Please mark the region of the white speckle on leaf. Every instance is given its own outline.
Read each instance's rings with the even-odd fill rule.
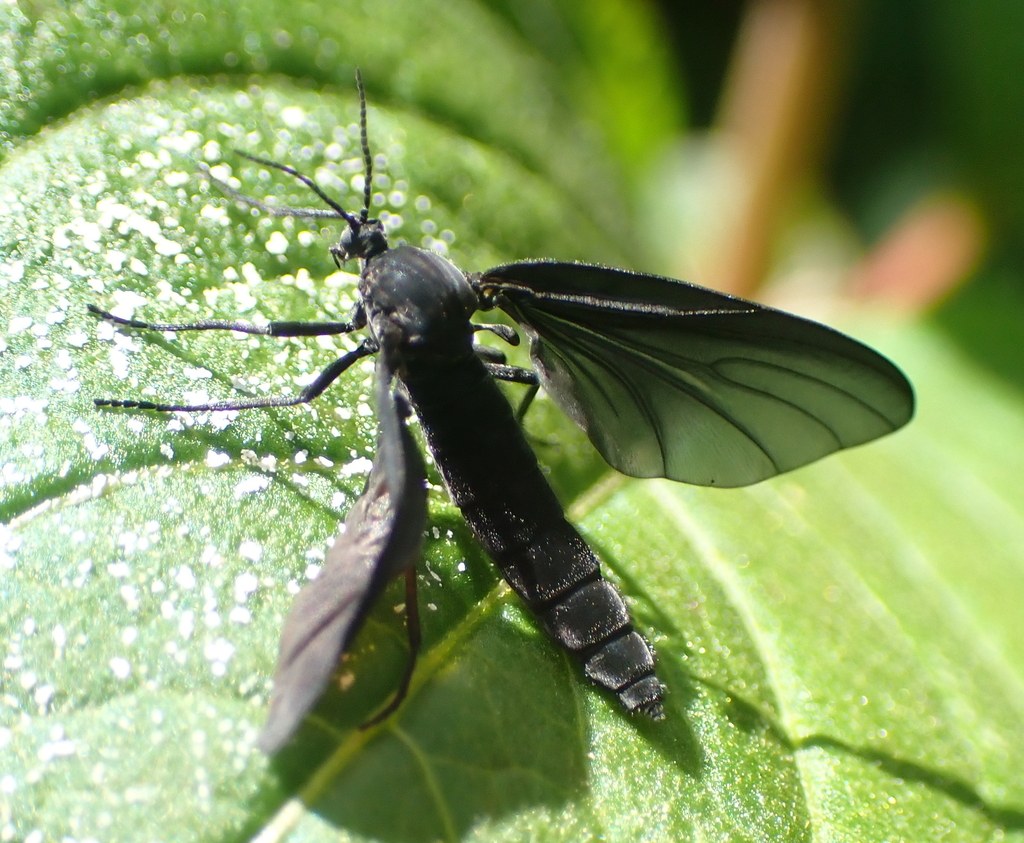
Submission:
[[[32,317],[28,316],[19,316],[11,318],[8,325],[8,335],[15,335],[29,329],[33,323]]]
[[[109,666],[115,677],[121,680],[125,680],[130,676],[131,670],[131,665],[129,661],[122,657],[114,657],[109,661]]]
[[[149,299],[131,290],[118,290],[113,293],[115,304],[111,311],[113,314],[122,318],[132,318],[135,312],[138,308],[143,307],[149,303]]]
[[[184,590],[191,590],[195,588],[197,581],[193,571],[189,565],[183,565],[179,569],[174,578],[178,586]]]
[[[246,262],[241,269],[241,275],[245,282],[249,284],[257,284],[262,280],[254,265],[250,262]],[[236,297],[238,294],[236,291]]]
[[[63,249],[67,248],[71,245],[71,241],[67,234],[70,225],[61,225],[55,228],[51,238],[54,246],[59,249]]]
[[[234,488],[234,497],[238,499],[246,495],[251,494],[265,490],[270,485],[270,478],[263,475],[256,475],[247,478],[239,482]]]
[[[214,430],[221,431],[227,428],[239,415],[239,411],[235,410],[218,410],[211,412],[209,419],[209,424]]]
[[[129,364],[127,355],[119,348],[110,348],[109,356],[110,364],[114,374],[119,379],[127,379],[129,372]]]
[[[162,165],[160,159],[149,150],[142,150],[136,157],[136,159],[141,166],[147,169],[156,170],[160,169]]]
[[[371,460],[365,457],[360,457],[343,466],[339,472],[344,476],[351,476],[357,474],[362,474],[369,473],[373,465]]]
[[[162,238],[156,241],[154,249],[157,253],[166,256],[175,256],[182,252],[182,246],[176,242],[165,238]]]
[[[135,273],[139,275],[146,276],[149,272],[148,267],[142,261],[137,258],[132,258],[129,264],[129,268]]]
[[[358,283],[359,277],[353,274],[339,270],[326,277],[322,283],[329,289],[339,289],[345,287],[351,287]]]
[[[178,632],[181,637],[186,640],[190,639],[193,634],[195,626],[195,613],[191,610],[185,610],[179,619],[178,626]]]
[[[124,252],[117,250],[110,250],[105,253],[104,257],[107,263],[115,272],[120,271],[129,258]]]
[[[107,571],[110,576],[121,579],[128,577],[130,574],[130,568],[126,562],[116,562],[108,565],[107,567]]]
[[[266,242],[265,247],[268,253],[275,255],[281,255],[286,252],[289,244],[287,238],[279,231],[274,231]]]
[[[244,572],[236,577],[233,588],[235,601],[239,603],[245,602],[247,598],[257,590],[258,586],[258,580],[256,576],[249,572]]]
[[[122,585],[119,591],[121,596],[124,600],[129,611],[133,612],[138,611],[140,604],[138,589],[132,585]]]
[[[242,606],[235,606],[229,614],[229,620],[233,623],[241,625],[246,625],[250,623],[252,619],[251,612],[246,608]]]
[[[262,556],[263,550],[262,546],[257,542],[251,540],[242,542],[239,548],[239,554],[244,558],[253,562],[259,561]]]
[[[47,707],[55,695],[56,690],[53,685],[48,684],[38,687],[33,694],[33,700],[43,714]]]
[[[73,363],[70,353],[66,348],[62,348],[57,351],[53,361],[58,368],[66,371],[72,367]]]
[[[301,127],[306,118],[306,112],[300,106],[288,106],[281,110],[280,116],[283,123],[291,129],[296,129]]]
[[[210,220],[223,227],[228,226],[231,222],[226,208],[209,205],[205,205],[200,212],[200,217]],[[232,269],[235,278],[237,278],[237,273]],[[227,277],[227,268],[224,272],[225,277]]]
[[[215,140],[211,140],[204,143],[202,155],[204,160],[211,163],[214,162],[219,161],[222,155],[220,144]]]
[[[16,260],[10,262],[0,263],[0,286],[6,286],[11,283],[16,283],[22,280],[24,276],[24,260]]]
[[[92,433],[88,433],[83,438],[83,445],[88,452],[91,459],[97,461],[101,459],[105,456],[110,453],[110,449],[108,445],[99,443],[97,441]]]
[[[210,449],[207,453],[205,460],[205,464],[210,468],[220,468],[231,463],[231,456],[223,452],[219,452],[214,449]]]
[[[50,762],[56,758],[67,757],[75,755],[77,751],[74,741],[63,739],[45,743],[40,747],[37,753],[37,757],[41,762],[46,763]]]
[[[164,182],[170,187],[178,187],[187,183],[190,177],[188,173],[181,171],[170,171],[172,172],[165,173],[163,177]]]
[[[80,331],[69,335],[66,339],[67,344],[77,348],[83,347],[89,339],[88,335]]]
[[[232,657],[235,650],[234,645],[225,638],[218,638],[207,643],[204,647],[204,655],[206,659],[212,663],[213,669],[216,675],[223,675],[224,669]],[[218,673],[218,664],[220,667]]]

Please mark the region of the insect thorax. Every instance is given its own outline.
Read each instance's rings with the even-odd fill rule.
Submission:
[[[477,296],[464,274],[450,262],[435,253],[408,246],[398,246],[368,260],[359,283],[359,289],[370,327],[378,340],[385,341],[385,335],[409,351],[444,356],[461,355],[471,348],[472,328],[468,319],[479,307]]]

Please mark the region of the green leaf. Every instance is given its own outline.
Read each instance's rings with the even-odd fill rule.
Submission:
[[[920,417],[899,435],[749,490],[708,490],[613,477],[570,423],[541,399],[527,426],[560,494],[630,600],[638,624],[656,645],[669,716],[659,725],[627,716],[548,641],[499,579],[439,487],[431,491],[431,522],[420,579],[425,648],[409,699],[396,716],[366,733],[355,728],[392,693],[406,661],[400,586],[387,593],[341,668],[339,680],[293,745],[270,763],[252,748],[267,705],[281,619],[361,487],[374,439],[366,366],[348,374],[313,406],[285,411],[167,416],[95,410],[92,398],[293,392],[351,343],[114,331],[86,314],[87,302],[149,320],[341,318],[352,302],[354,277],[336,271],[325,251],[338,229],[256,216],[226,200],[198,173],[199,161],[228,168],[246,194],[306,205],[310,197],[284,176],[230,155],[233,147],[298,165],[355,207],[360,168],[351,67],[359,62],[369,79],[371,144],[383,161],[379,210],[402,218],[393,235],[436,245],[467,270],[539,254],[621,263],[632,257],[617,217],[615,170],[589,142],[574,146],[581,123],[536,56],[498,19],[472,3],[376,3],[335,8],[301,3],[224,11],[211,5],[106,7],[33,5],[34,21],[5,6],[4,125],[12,136],[0,173],[0,621],[3,639],[0,709],[0,839],[505,839],[980,840],[1020,832],[1024,815],[1021,606],[1024,505],[1019,489],[1024,411],[1019,395],[985,379],[928,331],[879,328],[874,337],[910,374],[920,393]],[[87,106],[96,90],[113,98]]]

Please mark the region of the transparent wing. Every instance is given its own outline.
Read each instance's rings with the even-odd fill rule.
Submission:
[[[478,283],[531,335],[531,352],[545,389],[562,409],[582,427],[611,466],[633,477],[665,477],[690,484],[730,487],[750,484],[798,467],[840,449],[863,443],[900,428],[913,415],[914,395],[908,380],[889,360],[859,342],[818,323],[672,279],[583,264],[534,261],[501,266],[483,273]]]
[[[391,373],[384,368],[384,354],[378,358],[376,400],[379,424],[377,451],[365,490],[346,517],[345,526],[328,553],[321,574],[300,591],[283,627],[270,711],[257,745],[268,755],[275,752],[288,741],[324,691],[340,659],[377,597],[390,580],[416,563],[419,556],[426,516],[425,470],[420,452],[400,417],[391,385]]]

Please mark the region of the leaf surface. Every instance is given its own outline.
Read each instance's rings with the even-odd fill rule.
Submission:
[[[531,410],[527,428],[557,487],[657,649],[669,718],[661,725],[630,718],[584,680],[504,588],[440,489],[434,487],[420,583],[425,649],[407,705],[369,733],[354,730],[392,692],[405,663],[400,583],[384,593],[331,691],[293,745],[270,763],[253,748],[265,714],[282,618],[363,486],[374,442],[368,362],[308,409],[188,416],[95,411],[91,398],[292,393],[353,341],[277,341],[229,334],[173,337],[114,331],[86,314],[88,302],[148,320],[341,318],[351,303],[353,277],[335,271],[324,248],[336,231],[256,217],[222,198],[198,173],[198,162],[228,167],[246,194],[305,205],[309,198],[286,178],[229,155],[233,147],[297,164],[353,205],[360,175],[351,68],[358,61],[369,81],[371,142],[382,161],[378,209],[402,218],[393,235],[440,247],[469,271],[535,255],[625,264],[612,166],[578,138],[580,123],[523,40],[479,5],[372,3],[329,12],[322,3],[254,6],[245,15],[198,3],[184,8],[33,5],[34,20],[4,6],[4,128],[10,135],[0,173],[0,621],[4,652],[0,706],[0,833],[41,839],[484,840],[758,840],[985,839],[1019,833],[1024,822],[1022,653],[1024,409],[1019,395],[987,379],[926,330],[875,330],[862,336],[903,365],[919,392],[921,413],[903,433],[751,489],[726,491],[617,479],[548,400]]]

